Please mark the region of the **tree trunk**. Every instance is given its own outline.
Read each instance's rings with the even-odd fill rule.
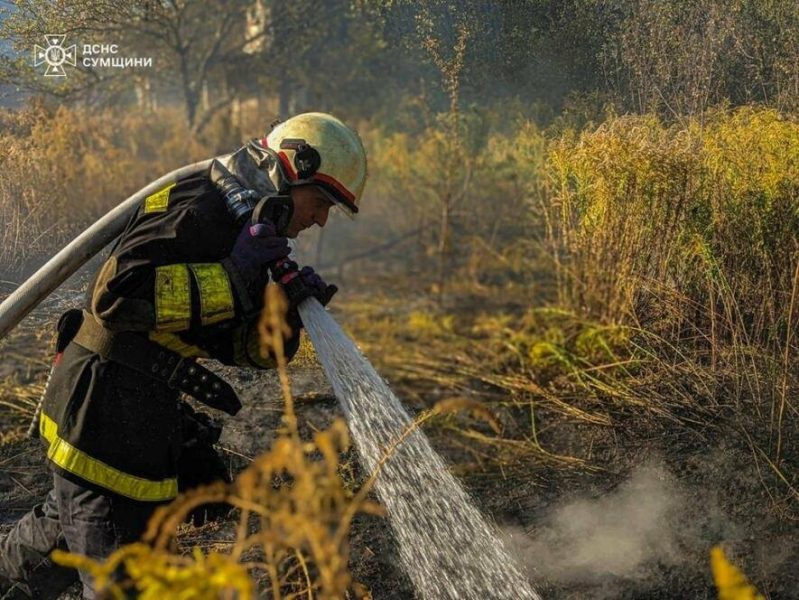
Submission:
[[[134,86],[137,104],[140,111],[147,113],[154,111],[156,108],[156,103],[150,78],[147,76],[136,77]]]
[[[185,48],[181,48],[179,52],[180,56],[180,67],[181,81],[183,90],[187,124],[190,130],[193,130],[195,124],[199,99],[197,91],[192,84],[189,72],[188,58]]]
[[[232,132],[230,137],[235,137],[237,142],[243,139],[243,123],[244,121],[242,113],[242,102],[240,97],[237,93],[232,100],[229,109],[229,118]]]

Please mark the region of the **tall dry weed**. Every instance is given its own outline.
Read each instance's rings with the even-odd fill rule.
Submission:
[[[655,116],[613,118],[594,131],[564,137],[552,146],[547,165],[556,224],[552,237],[559,258],[561,302],[607,321],[639,323],[654,327],[696,326],[718,338],[784,344],[789,306],[799,252],[799,123],[773,110],[743,108],[732,112],[718,111],[686,126],[664,126]],[[679,312],[688,322],[674,324],[674,315],[654,308],[652,298],[664,298],[680,304]]]
[[[554,226],[550,237],[557,259],[561,303],[585,318],[630,326],[640,333],[639,342],[664,369],[688,364],[703,382],[694,404],[706,406],[731,405],[743,411],[768,434],[758,440],[780,464],[787,421],[794,422],[795,412],[791,399],[799,388],[799,343],[797,336],[799,296],[799,121],[771,109],[744,107],[733,111],[717,110],[682,125],[665,126],[655,116],[625,117],[610,120],[595,130],[562,138],[553,145],[547,162]]]

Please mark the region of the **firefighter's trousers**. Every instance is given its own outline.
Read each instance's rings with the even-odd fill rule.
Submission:
[[[0,576],[22,583],[34,598],[54,599],[81,577],[84,598],[96,598],[89,574],[54,565],[48,557],[51,551],[58,548],[96,559],[103,559],[121,546],[138,540],[144,531],[149,517],[158,504],[135,501],[89,489],[54,473],[54,486],[43,503],[36,506],[20,520],[8,534],[0,539]]]

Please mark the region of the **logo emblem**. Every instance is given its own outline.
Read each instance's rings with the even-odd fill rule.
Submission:
[[[63,47],[63,42],[66,36],[65,34],[44,34],[47,45],[45,48],[35,44],[34,51],[34,66],[37,67],[44,63],[48,64],[44,76],[61,77],[66,77],[66,72],[63,65],[67,64],[72,66],[76,66],[76,45],[74,44],[68,47]]]

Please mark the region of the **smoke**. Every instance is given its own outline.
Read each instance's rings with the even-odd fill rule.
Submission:
[[[674,567],[685,561],[680,549],[683,536],[678,525],[686,506],[686,496],[669,472],[659,464],[650,463],[636,469],[628,479],[609,494],[593,499],[577,499],[558,506],[534,529],[526,533],[520,528],[506,530],[508,547],[526,564],[532,581],[545,579],[555,584],[574,583],[595,583],[621,578],[628,581],[648,577],[648,565],[656,564],[662,567]]]

